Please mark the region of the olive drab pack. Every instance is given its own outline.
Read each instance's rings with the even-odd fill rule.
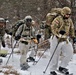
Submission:
[[[46,39],[50,38],[51,34],[51,26],[49,25],[51,25],[53,20],[58,16],[61,15],[61,8],[52,8],[50,12],[46,15],[46,20],[45,33],[45,37],[46,35],[45,39]]]
[[[13,35],[14,37],[17,30],[20,26],[24,24],[24,21],[23,20],[19,20],[17,23],[16,22],[14,26],[12,26],[12,29],[8,32],[13,34],[12,35],[12,37]]]
[[[25,24],[25,22],[32,21],[32,17],[29,15],[24,18],[25,19],[20,20],[16,23],[15,24],[10,31],[11,32],[14,37],[17,30],[21,25]]]
[[[6,24],[6,20],[4,18],[0,18],[0,36],[3,36],[5,33]]]
[[[50,12],[46,15],[46,23],[47,25],[51,25],[52,22],[55,18],[61,14],[61,10],[63,9],[59,8],[52,8]]]

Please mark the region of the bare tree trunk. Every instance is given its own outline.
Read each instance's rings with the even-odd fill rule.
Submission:
[[[44,14],[44,20],[46,18],[47,10],[48,9],[47,4],[47,0],[43,0],[44,10],[45,11]]]

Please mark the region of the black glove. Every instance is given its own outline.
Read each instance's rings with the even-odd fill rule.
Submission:
[[[41,36],[40,33],[39,35],[38,33],[37,38],[39,38],[40,40]]]
[[[76,38],[73,38],[73,43],[76,43]]]
[[[21,37],[21,35],[17,35],[16,37],[15,35],[15,40],[19,40]]]
[[[66,32],[63,30],[62,29],[59,33],[62,35],[64,35]]]
[[[7,33],[10,35],[12,35],[12,32]]]
[[[37,36],[37,40],[39,44],[39,38],[40,40],[41,36],[39,33]]]
[[[9,30],[5,29],[5,31],[8,35],[9,31]]]
[[[5,42],[6,41],[2,40],[2,46],[5,47]]]
[[[28,45],[28,42],[26,41],[21,41],[21,43],[25,43],[23,44]]]

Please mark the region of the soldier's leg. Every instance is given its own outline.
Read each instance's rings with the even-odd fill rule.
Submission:
[[[3,60],[4,59],[0,58],[0,66],[2,64]],[[0,41],[0,51],[1,51],[1,39]],[[1,56],[1,52],[0,52],[0,56]]]
[[[19,43],[20,52],[21,54],[20,61],[20,65],[22,70],[27,70],[29,67],[28,63],[26,61],[27,57],[27,53],[29,49],[29,46],[22,43]]]
[[[62,57],[60,65],[59,70],[68,74],[69,73],[67,68],[66,70],[66,68],[70,60],[72,59],[73,55],[73,48],[71,43],[69,41],[68,44],[65,42],[62,48],[62,53],[63,57]]]
[[[33,43],[31,43],[31,52],[27,60],[30,61],[35,61],[35,58],[34,58],[37,53],[37,47],[36,49],[37,45]]]
[[[58,46],[57,46],[58,40],[55,36],[54,36],[52,40],[51,39],[51,44],[50,51],[51,55],[49,56],[52,56],[53,55],[51,62],[50,63],[50,72],[52,72],[56,70],[57,70],[59,57],[60,56],[61,48],[63,44],[63,42],[59,43]],[[55,51],[56,45],[57,47],[56,51],[55,52],[53,56],[54,49]]]

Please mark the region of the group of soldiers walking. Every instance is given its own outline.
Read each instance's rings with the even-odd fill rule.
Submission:
[[[66,68],[70,60],[72,59],[73,55],[73,47],[71,41],[70,43],[70,39],[73,39],[74,42],[76,42],[75,37],[75,32],[73,23],[71,18],[70,17],[71,13],[71,9],[68,7],[64,7],[60,9],[60,13],[61,12],[59,15],[56,15],[58,12],[54,12],[54,11],[48,13],[46,17],[49,18],[49,21],[46,21],[45,24],[45,32],[46,32],[45,36],[46,40],[49,40],[50,44],[50,58],[51,56],[49,65],[50,67],[50,75],[57,75],[56,71],[57,69],[61,72],[67,74],[65,75],[69,75],[69,72],[67,68]],[[35,22],[31,16],[29,16],[31,15],[27,16],[23,19],[18,21],[17,24],[21,24],[18,29],[17,29],[15,33],[13,32],[15,31],[11,32],[7,32],[7,30],[5,30],[5,26],[1,28],[3,28],[2,31],[0,26],[0,41],[2,42],[2,46],[5,47],[5,44],[3,39],[4,33],[5,32],[6,32],[11,35],[15,34],[14,35],[14,39],[19,42],[19,47],[21,55],[20,60],[20,64],[21,70],[27,70],[30,66],[28,65],[28,61],[35,61],[35,58],[34,58],[37,52],[38,51],[34,51],[37,49],[31,51],[31,53],[27,59],[27,54],[29,50],[29,47],[37,46],[39,42],[39,40],[41,37],[42,36],[38,34],[37,36],[36,32],[36,28],[33,26],[35,26]],[[62,52],[63,59],[62,59],[60,64],[58,68],[58,65],[59,57]],[[51,17],[52,16],[55,15],[57,16],[55,16],[54,21],[53,19],[51,23]],[[4,22],[2,23],[5,23],[5,19]],[[45,70],[46,72],[47,67]],[[52,15],[51,14],[52,12]],[[50,29],[47,29],[48,28]],[[46,38],[47,37],[49,38]]]

